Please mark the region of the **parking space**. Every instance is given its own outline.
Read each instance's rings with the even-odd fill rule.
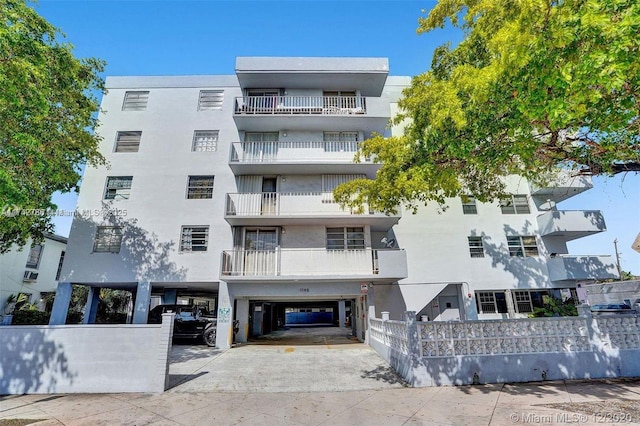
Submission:
[[[316,392],[387,389],[404,387],[405,383],[395,372],[372,348],[349,337],[345,329],[337,327],[313,327],[307,330],[293,327],[270,336],[264,336],[251,344],[239,345],[225,351],[200,345],[174,345],[172,349],[170,371],[170,392],[213,392],[217,391],[234,392]]]

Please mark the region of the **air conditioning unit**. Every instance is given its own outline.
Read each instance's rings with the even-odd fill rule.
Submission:
[[[38,277],[38,273],[37,272],[29,271],[28,270],[24,272],[23,281],[24,282],[32,282],[36,281]]]

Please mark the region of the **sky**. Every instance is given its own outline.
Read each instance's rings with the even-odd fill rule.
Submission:
[[[436,4],[435,0],[415,1],[311,1],[299,0],[277,1],[217,1],[213,0],[167,1],[40,0],[34,9],[66,34],[66,40],[74,45],[76,57],[98,57],[108,62],[103,76],[128,75],[172,75],[233,74],[236,56],[275,56],[388,57],[391,75],[412,76],[428,70],[434,48],[447,42],[456,45],[463,35],[451,29],[438,30],[418,36],[416,32],[418,18]],[[571,254],[615,255],[613,241],[617,238],[622,268],[640,276],[640,254],[631,250],[631,244],[640,230],[640,174],[627,174],[609,178],[594,178],[594,188],[557,205],[562,210],[602,210],[608,231],[569,242],[569,250]],[[54,196],[59,209],[74,211],[77,197],[74,193]],[[56,234],[67,236],[71,224],[69,218],[55,217]]]

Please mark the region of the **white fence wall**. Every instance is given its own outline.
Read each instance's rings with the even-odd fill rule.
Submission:
[[[168,382],[169,354],[173,329],[173,314],[164,314],[162,325],[72,325],[50,326],[0,326],[0,394],[71,393],[163,392]]]
[[[370,319],[370,345],[394,367],[410,383],[415,386],[457,385],[479,383],[522,382],[548,380],[640,376],[640,317],[633,315],[567,317],[453,322],[416,322],[414,313],[407,313],[408,321],[385,321],[378,319]]]

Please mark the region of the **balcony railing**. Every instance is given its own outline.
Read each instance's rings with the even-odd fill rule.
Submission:
[[[333,194],[329,192],[295,192],[287,193],[266,192],[262,193],[228,193],[226,203],[226,216],[299,216],[352,215],[375,214],[365,206],[360,210],[344,210],[333,199]]]
[[[267,114],[278,115],[282,114],[325,115],[332,115],[367,114],[366,105],[366,98],[358,96],[284,96],[275,95],[271,96],[248,96],[235,98],[235,106],[234,110],[235,114]]]
[[[306,162],[353,162],[359,142],[355,141],[273,141],[269,142],[236,142],[232,143],[230,163],[251,163]],[[371,162],[368,158],[363,162]]]
[[[237,250],[223,251],[221,276],[258,277],[297,276],[357,276],[398,275],[398,278],[406,277],[406,256],[404,250],[377,250],[368,248],[349,250],[306,249],[245,250]]]

